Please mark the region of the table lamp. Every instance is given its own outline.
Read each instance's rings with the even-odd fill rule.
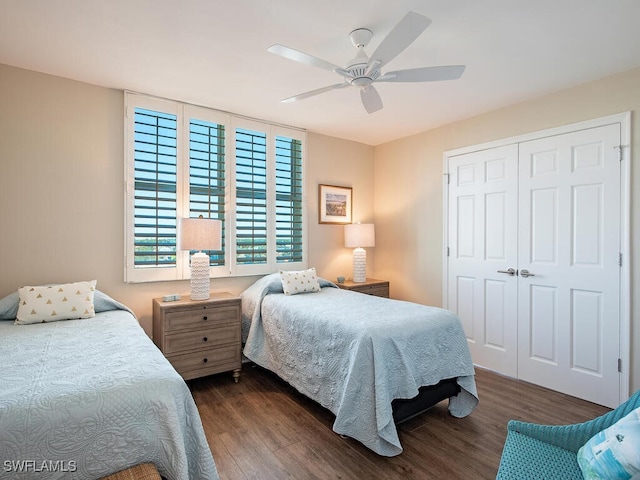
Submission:
[[[210,277],[209,273],[210,257],[201,250],[220,250],[222,247],[222,221],[214,219],[205,219],[201,216],[198,218],[182,218],[179,223],[180,243],[179,249],[183,250],[198,251],[190,256],[190,285],[191,291],[190,295],[192,300],[205,300],[210,298]]]
[[[365,247],[375,247],[375,233],[373,224],[366,224],[356,223],[354,224],[345,225],[345,246],[349,248],[354,248],[353,253],[353,283],[361,283],[366,281],[366,252]]]

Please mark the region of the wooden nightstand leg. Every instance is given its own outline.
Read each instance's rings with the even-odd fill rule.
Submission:
[[[233,372],[233,376],[235,383],[237,383],[239,382],[239,378],[241,369],[234,369]]]

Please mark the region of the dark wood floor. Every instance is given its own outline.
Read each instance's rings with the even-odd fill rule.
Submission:
[[[477,368],[476,379],[480,403],[471,415],[462,419],[451,417],[444,402],[399,426],[399,437],[404,449],[401,455],[389,458],[377,455],[355,440],[342,438],[331,430],[334,417],[330,412],[303,396],[272,373],[245,363],[239,384],[234,383],[230,374],[222,374],[191,381],[189,384],[201,414],[206,434],[221,478],[228,479],[485,479],[495,478],[509,418],[548,424],[562,424],[580,422],[602,414],[609,409]]]

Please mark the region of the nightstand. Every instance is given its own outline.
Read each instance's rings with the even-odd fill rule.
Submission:
[[[161,298],[153,299],[153,340],[177,371],[186,380],[232,370],[234,379],[238,383],[241,367],[241,298],[228,293],[212,293],[209,299],[196,301],[184,299],[164,303]]]
[[[376,296],[389,298],[389,281],[367,278],[365,282],[354,283],[352,280],[348,280],[343,283],[336,283],[339,288]]]

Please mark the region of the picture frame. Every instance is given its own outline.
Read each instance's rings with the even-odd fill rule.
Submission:
[[[335,224],[342,225],[352,223],[352,188],[348,187],[319,184],[319,224]]]

